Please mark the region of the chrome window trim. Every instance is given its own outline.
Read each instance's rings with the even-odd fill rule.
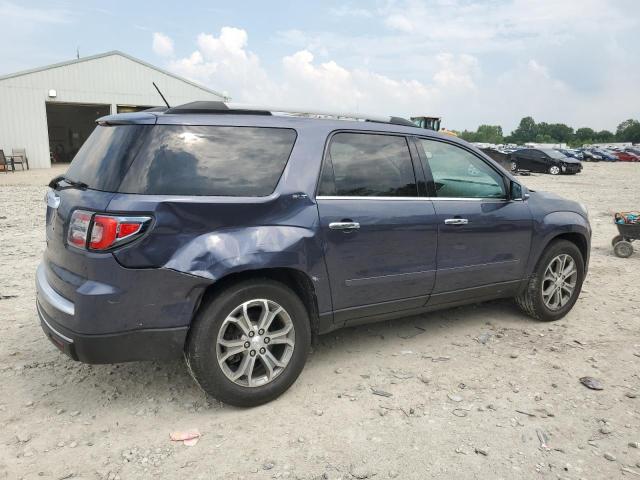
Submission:
[[[501,203],[509,202],[511,200],[505,199],[501,199],[489,197],[477,197],[479,198],[471,197],[466,198],[464,197],[391,197],[369,196],[316,196],[316,200],[377,200],[400,201],[465,201]]]
[[[60,295],[51,287],[46,278],[45,269],[44,265],[42,263],[37,267],[36,277],[37,289],[51,306],[68,315],[73,316],[75,311],[73,303]]]

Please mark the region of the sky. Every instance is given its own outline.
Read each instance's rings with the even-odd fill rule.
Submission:
[[[72,59],[78,49],[81,57],[117,49],[230,96],[234,102],[397,116],[440,115],[447,129],[475,129],[480,124],[501,125],[506,132],[513,130],[523,116],[531,115],[538,121],[613,130],[622,120],[640,117],[640,0],[463,0],[275,1],[218,2],[214,1],[163,2],[139,1],[39,1],[0,0],[0,21],[3,40],[0,44],[0,75]]]

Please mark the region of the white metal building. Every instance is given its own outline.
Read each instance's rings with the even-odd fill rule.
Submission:
[[[118,51],[111,51],[106,53],[7,75],[0,77],[0,148],[9,156],[14,148],[25,148],[30,168],[49,168],[52,162],[69,162],[94,128],[96,119],[105,115],[121,112],[139,111],[146,108],[165,105],[151,82],[156,83],[172,106],[198,100],[225,100],[224,95],[201,86]]]

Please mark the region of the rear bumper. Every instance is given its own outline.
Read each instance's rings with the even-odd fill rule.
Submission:
[[[36,271],[36,306],[43,331],[53,344],[73,359],[87,363],[114,363],[145,360],[160,360],[181,358],[193,309],[194,288],[186,288],[178,282],[173,282],[176,291],[171,299],[165,289],[143,284],[140,289],[129,289],[113,294],[102,286],[95,295],[91,290],[87,296],[75,292],[74,301],[62,295],[52,285],[46,263],[42,262]],[[76,286],[76,292],[85,292],[85,282]],[[179,308],[171,308],[180,301]],[[107,295],[99,294],[106,289]]]
[[[86,363],[95,364],[117,363],[134,361],[175,359],[181,357],[186,339],[188,328],[184,327],[165,329],[136,330],[128,332],[110,334],[88,335],[79,334],[66,329],[50,318],[37,300],[36,305],[42,328],[45,334],[53,344],[72,359]]]

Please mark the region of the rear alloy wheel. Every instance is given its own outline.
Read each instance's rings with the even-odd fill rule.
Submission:
[[[282,373],[289,363],[295,347],[295,329],[289,315],[284,308],[275,302],[264,299],[252,299],[240,305],[229,314],[221,326],[216,343],[217,362],[227,378],[236,384],[247,387],[257,387],[272,382]]]
[[[621,240],[614,245],[614,254],[621,258],[626,258],[630,257],[633,253],[634,249],[633,250],[633,245],[629,242],[625,240]]]
[[[584,278],[584,262],[581,252],[574,243],[564,240],[559,240],[552,243],[543,254],[526,288],[516,299],[517,303],[524,312],[536,319],[546,321],[556,320],[565,316],[571,309],[579,296]]]
[[[561,171],[559,166],[554,165],[549,168],[549,173],[552,175],[558,175],[560,172]]]
[[[203,305],[192,325],[185,351],[185,358],[191,374],[205,392],[227,404],[245,407],[260,405],[278,397],[292,385],[304,367],[310,346],[311,335],[309,318],[306,308],[298,296],[282,283],[266,279],[241,282],[227,287]]]

